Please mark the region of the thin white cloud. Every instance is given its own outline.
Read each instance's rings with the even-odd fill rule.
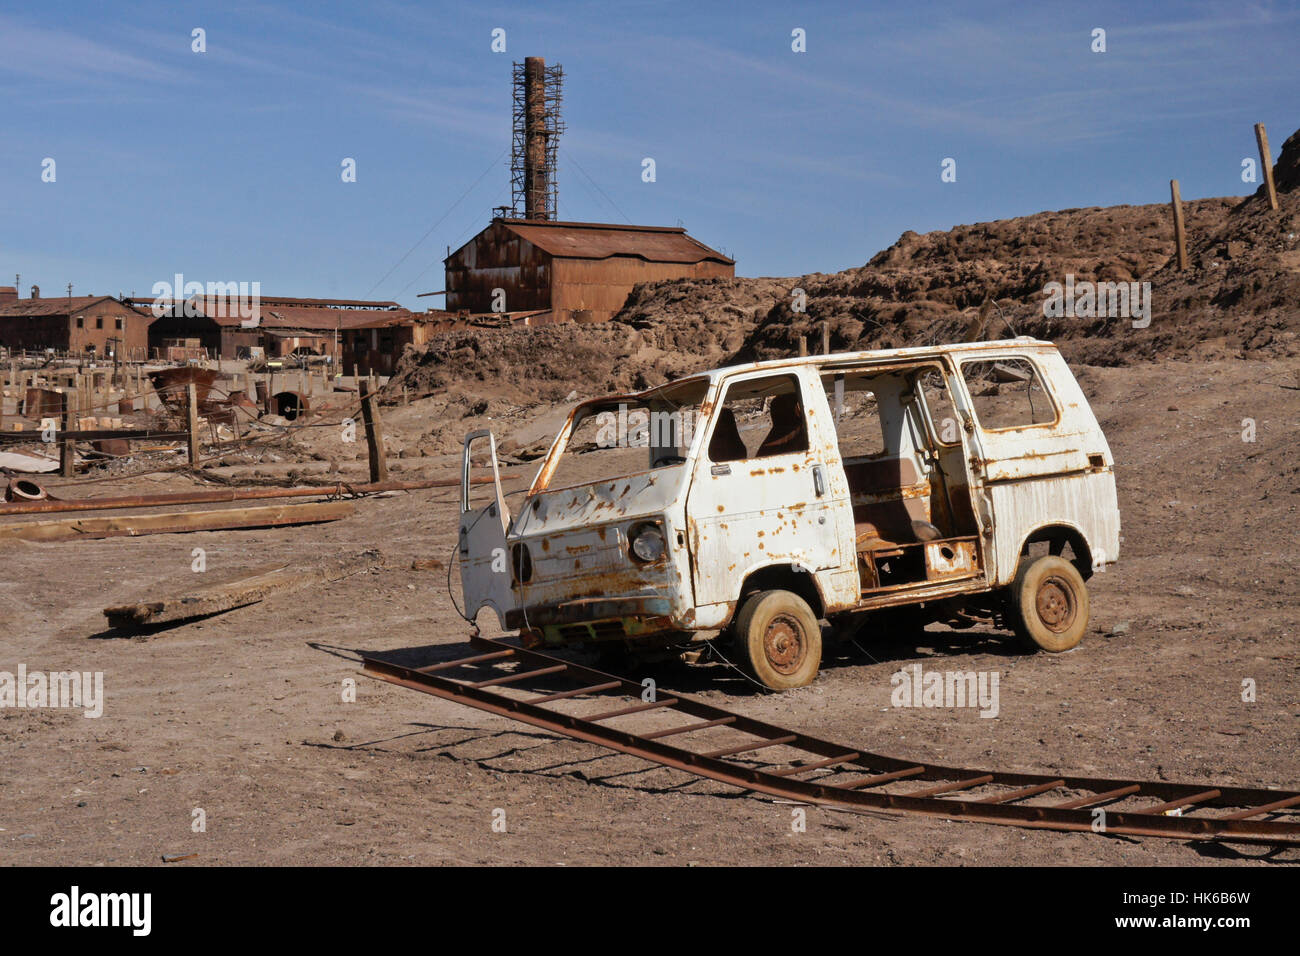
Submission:
[[[176,72],[155,62],[132,54],[111,43],[98,41],[74,32],[31,26],[11,17],[0,16],[0,70],[41,79],[60,86],[72,80],[115,78],[125,80],[156,82],[175,81],[178,77]]]

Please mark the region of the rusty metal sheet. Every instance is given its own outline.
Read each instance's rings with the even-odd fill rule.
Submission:
[[[628,256],[655,262],[693,263],[708,259],[724,263],[735,263],[731,259],[687,235],[683,227],[623,226],[612,224],[569,222],[542,222],[523,220],[503,220],[502,226],[552,256],[573,258],[602,259],[614,256]]]

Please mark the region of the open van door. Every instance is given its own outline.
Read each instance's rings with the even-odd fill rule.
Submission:
[[[503,628],[505,613],[515,605],[506,546],[506,533],[509,526],[509,514],[502,490],[498,467],[495,439],[490,430],[484,429],[467,434],[463,448],[458,554],[465,617],[473,620],[484,605],[493,608]],[[474,445],[485,438],[491,470],[491,495],[485,501],[472,503],[472,489],[486,486],[485,482],[475,482]]]

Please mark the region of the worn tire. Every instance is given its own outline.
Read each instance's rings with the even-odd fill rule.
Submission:
[[[815,680],[821,663],[822,649],[820,626],[815,614],[802,598],[792,592],[781,590],[770,590],[753,594],[743,604],[735,622],[734,631],[736,642],[751,673],[764,685],[775,690],[785,690],[807,685]]]
[[[1015,631],[1027,648],[1058,652],[1069,650],[1078,645],[1087,629],[1090,612],[1089,596],[1083,577],[1072,563],[1059,556],[1049,555],[1022,562],[1011,589],[1012,618]]]

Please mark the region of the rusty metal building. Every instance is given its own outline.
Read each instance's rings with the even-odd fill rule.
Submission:
[[[337,357],[344,349],[344,339],[350,329],[413,318],[411,313],[393,301],[337,300],[262,296],[253,304],[213,296],[193,297],[184,303],[170,307],[149,326],[149,346],[154,357],[167,358],[173,353],[205,350],[208,355],[225,359],[247,358],[258,347],[267,358],[281,357],[300,349]],[[153,300],[139,300],[140,307],[149,310]]]
[[[444,313],[420,314],[402,312],[386,317],[371,320],[344,329],[341,338],[342,370],[350,373],[354,368],[361,374],[391,375],[406,346],[422,346],[434,332],[440,330]]]
[[[59,353],[78,355],[93,354],[102,358],[114,354],[125,360],[143,360],[146,356],[149,324],[153,318],[112,296],[66,296],[46,299],[40,297],[38,287],[33,285],[30,298],[20,299],[14,286],[0,289],[0,346],[12,352],[53,350]]]
[[[489,226],[445,259],[447,312],[547,312],[533,321],[605,321],[618,312],[636,283],[676,278],[734,277],[734,260],[688,236],[684,228],[639,226],[526,219],[495,218]]]

